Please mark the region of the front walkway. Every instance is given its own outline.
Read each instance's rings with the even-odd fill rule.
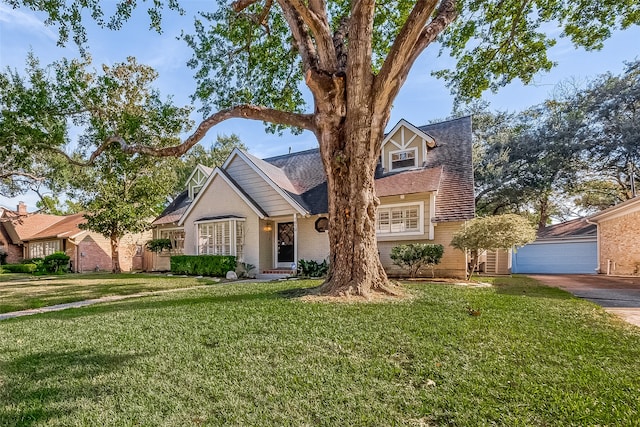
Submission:
[[[618,316],[629,323],[640,326],[640,277],[620,277],[601,275],[529,275],[546,285],[560,288],[580,298],[584,298],[601,306],[607,311]]]

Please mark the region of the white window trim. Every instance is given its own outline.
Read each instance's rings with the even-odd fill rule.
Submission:
[[[424,201],[417,201],[415,202],[411,202],[395,204],[390,204],[380,205],[376,213],[376,236],[380,237],[403,236],[424,235]],[[378,214],[381,209],[388,209],[402,207],[407,207],[411,206],[419,206],[418,219],[419,231],[393,232],[383,233],[378,231]]]
[[[418,153],[418,148],[414,147],[412,148],[408,147],[400,150],[393,150],[388,152],[389,171],[398,171],[412,169],[417,167],[419,162]],[[414,151],[414,158],[415,162],[413,166],[398,168],[393,168],[392,155],[398,153],[405,152],[409,151]]]
[[[236,222],[242,222],[246,224],[246,218],[224,218],[222,219],[210,220],[196,221],[194,222],[196,234],[196,255],[210,255],[208,254],[202,254],[200,251],[200,246],[199,242],[200,236],[200,225],[206,225],[216,223],[228,222],[229,224],[230,256],[237,256],[237,241]],[[246,226],[244,232],[246,237]]]

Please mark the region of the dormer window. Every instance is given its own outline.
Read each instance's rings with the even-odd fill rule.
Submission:
[[[417,148],[408,149],[408,150],[390,151],[390,170],[396,170],[401,169],[412,168],[417,166]]]

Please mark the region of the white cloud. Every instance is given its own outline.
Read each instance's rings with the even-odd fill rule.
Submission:
[[[12,27],[31,34],[44,36],[54,41],[57,41],[57,36],[50,28],[45,25],[43,21],[36,17],[35,13],[31,12],[27,13],[20,10],[11,8],[7,5],[0,3],[0,23],[2,23],[3,27]]]

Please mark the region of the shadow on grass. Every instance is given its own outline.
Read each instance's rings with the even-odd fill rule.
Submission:
[[[510,284],[493,284],[497,294],[532,297],[537,298],[558,299],[563,300],[574,299],[573,295],[560,289],[543,285],[532,285]]]
[[[143,310],[151,310],[182,307],[193,306],[207,304],[211,305],[220,304],[227,304],[289,299],[303,295],[308,292],[308,288],[295,288],[297,289],[276,290],[272,290],[260,292],[247,292],[217,295],[204,295],[196,297],[188,297],[165,299],[156,299],[152,295],[131,300],[119,301],[74,309],[70,309],[40,314],[41,318],[54,319],[70,319],[99,314],[104,314]],[[17,318],[24,319],[27,317]]]
[[[79,409],[80,401],[88,399],[99,401],[102,395],[114,393],[110,388],[101,386],[94,378],[119,368],[144,355],[111,355],[79,350],[81,351],[35,353],[5,362],[0,362],[0,371],[3,375],[0,391],[0,425],[25,426],[46,424],[51,420]]]

